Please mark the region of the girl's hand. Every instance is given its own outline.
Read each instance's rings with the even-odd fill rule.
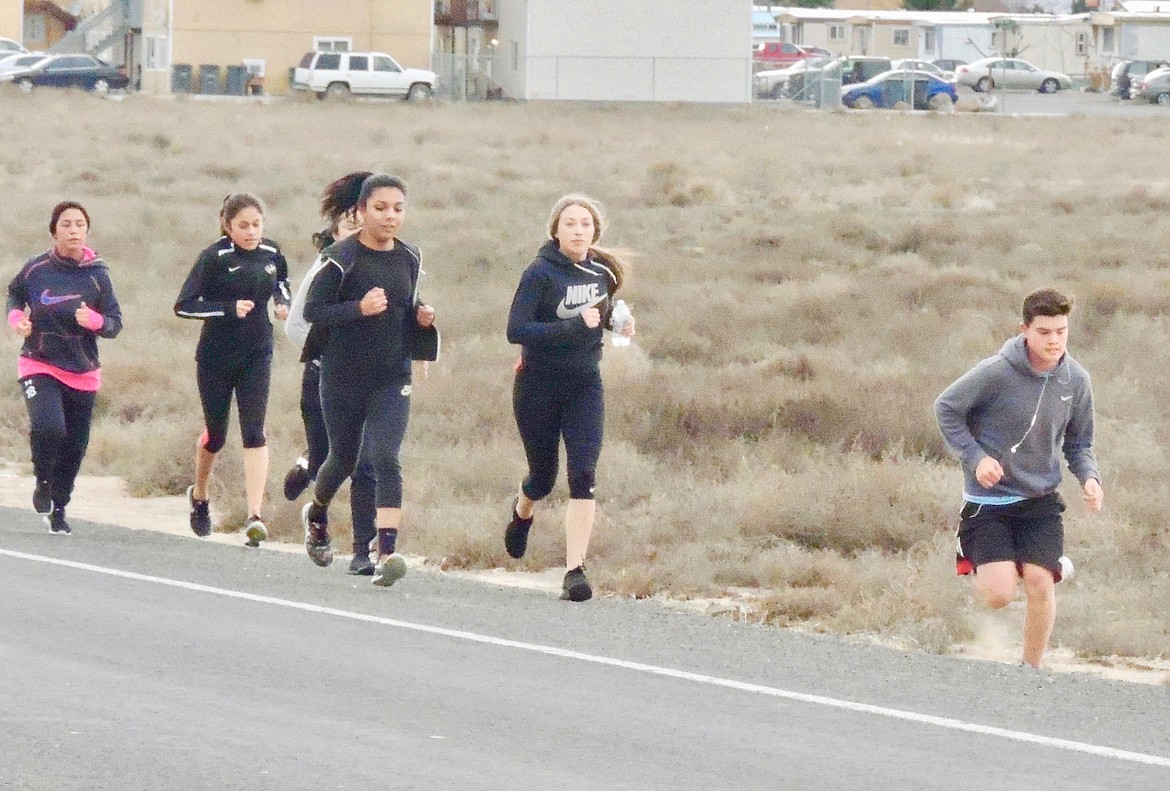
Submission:
[[[360,311],[363,316],[373,316],[381,313],[387,310],[388,302],[384,290],[380,287],[374,287],[367,292],[360,302]]]
[[[417,316],[417,321],[420,326],[426,328],[432,326],[435,319],[435,311],[433,307],[428,305],[422,305],[418,307]]]
[[[635,320],[633,315],[631,315],[621,333],[622,337],[631,337],[635,335]]]
[[[20,337],[27,338],[32,333],[33,327],[31,320],[30,320],[27,315],[14,326],[15,330]]]
[[[93,330],[94,326],[91,324],[94,312],[90,310],[83,300],[74,313],[76,323],[80,326],[88,330]]]
[[[238,300],[236,303],[236,313],[237,317],[242,319],[248,315],[255,305],[254,301],[248,300]]]
[[[289,314],[289,306],[282,304],[277,304],[274,310],[274,314],[277,319],[282,321],[287,319]]]
[[[600,325],[601,317],[600,310],[595,307],[583,309],[580,315],[587,327],[591,329],[596,328]]]

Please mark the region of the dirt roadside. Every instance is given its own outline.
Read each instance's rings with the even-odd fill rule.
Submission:
[[[234,545],[244,540],[238,533],[214,533],[206,539],[197,539],[188,529],[186,499],[180,496],[139,498],[128,496],[123,480],[114,477],[80,476],[68,513],[77,519],[139,530],[150,530],[191,539]],[[1114,657],[1090,661],[1075,657],[1070,650],[1058,648],[1049,652],[1046,669],[1053,672],[1082,672],[1112,679],[1145,684],[1170,684],[1170,661]],[[952,653],[958,657],[1016,664],[1022,648],[1017,640],[1022,630],[1022,609],[1013,606],[1005,613],[980,615],[978,640],[973,644],[958,646]],[[527,588],[555,595],[560,593],[562,569],[555,568],[536,573],[516,572],[499,568],[483,571],[446,570],[420,556],[405,556],[409,566],[459,576],[493,584]],[[32,479],[20,464],[0,464],[0,506],[31,509]],[[655,597],[657,601],[668,608],[707,614],[751,619],[751,602],[730,598],[714,600],[673,600]],[[301,554],[304,550],[300,544],[267,541],[264,549]]]

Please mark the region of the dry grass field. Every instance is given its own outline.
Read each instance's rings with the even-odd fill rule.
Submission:
[[[1170,163],[1156,153],[1170,136],[1164,123],[1082,118],[791,114],[767,108],[286,103],[272,106],[160,101],[131,95],[122,102],[44,92],[0,95],[0,170],[4,184],[0,244],[8,273],[48,245],[47,216],[56,200],[78,198],[94,216],[93,244],[108,260],[125,308],[126,331],[103,348],[106,376],[86,470],[124,476],[137,494],[181,493],[189,482],[193,444],[201,426],[193,373],[197,324],[172,317],[171,304],[197,252],[214,238],[219,201],[230,190],[254,190],[269,202],[268,233],[285,247],[297,282],[309,264],[319,190],[332,178],[357,167],[397,172],[412,188],[405,236],[425,250],[423,296],[436,306],[445,337],[443,359],[417,387],[404,457],[407,502],[403,549],[453,566],[503,565],[502,528],[524,460],[509,408],[514,350],[504,339],[505,317],[518,276],[539,246],[549,206],[564,191],[586,190],[608,205],[608,243],[637,253],[628,299],[640,320],[634,346],[606,352],[607,440],[599,472],[599,522],[591,555],[591,576],[602,589],[629,596],[704,596],[749,588],[760,595],[759,617],[771,623],[886,638],[940,653],[974,635],[968,585],[953,576],[953,537],[962,478],[935,430],[931,405],[939,390],[1014,332],[1019,301],[1032,287],[1054,284],[1079,298],[1070,348],[1094,375],[1106,511],[1089,518],[1070,485],[1066,540],[1079,574],[1062,589],[1054,642],[1086,655],[1170,656],[1170,321]],[[296,510],[279,497],[279,479],[304,444],[297,407],[300,367],[284,337],[279,338],[270,411],[272,521],[277,535],[297,540]],[[562,562],[563,480],[538,519],[525,569]],[[239,437],[234,425],[213,489],[230,529],[244,517]],[[13,380],[0,404],[0,457],[27,460],[25,413]]]

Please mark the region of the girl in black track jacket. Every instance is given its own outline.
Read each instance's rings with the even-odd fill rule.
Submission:
[[[122,318],[105,263],[86,244],[90,223],[89,215],[79,202],[65,201],[53,208],[49,228],[55,244],[49,251],[28,261],[8,285],[8,322],[24,340],[18,363],[18,375],[30,421],[30,442],[35,478],[33,506],[55,533],[71,534],[65,514],[88,443],[96,393],[102,383],[96,337],[115,338],[122,329]]]
[[[530,469],[513,504],[511,519],[505,531],[505,549],[514,559],[524,557],[535,504],[551,492],[557,476],[559,444],[563,437],[566,450],[570,499],[565,518],[567,572],[564,579],[562,599],[584,601],[592,597],[584,566],[595,514],[595,470],[601,449],[604,419],[603,390],[599,367],[602,349],[603,327],[609,328],[614,296],[623,283],[625,266],[616,256],[595,246],[603,231],[603,218],[595,201],[583,195],[567,195],[555,204],[549,220],[549,240],[540,250],[535,261],[523,273],[511,307],[507,329],[508,341],[523,346],[513,390],[514,413]],[[632,337],[635,326],[631,317],[621,334]]]
[[[268,453],[264,428],[269,389],[273,340],[267,305],[272,299],[276,318],[287,319],[290,299],[286,261],[277,244],[263,237],[263,204],[255,195],[238,193],[227,196],[220,214],[222,237],[201,253],[184,284],[174,307],[176,316],[204,321],[196,352],[197,380],[206,428],[196,445],[195,482],[187,491],[190,508],[190,527],[196,535],[207,536],[211,530],[208,497],[208,483],[216,455],[225,444],[232,393],[236,396],[244,449],[245,486],[249,516],[245,528],[250,547],[267,538],[267,529],[261,517],[268,466]]]
[[[395,177],[377,173],[363,181],[357,205],[362,221],[361,232],[323,251],[324,265],[310,286],[303,315],[315,332],[327,331],[320,376],[321,401],[329,439],[329,455],[318,473],[313,500],[302,509],[306,549],[314,563],[325,567],[333,560],[326,509],[340,486],[354,471],[360,451],[374,468],[378,559],[373,584],[389,587],[406,573],[405,561],[396,552],[396,541],[402,518],[402,479],[398,455],[408,421],[411,390],[411,359],[436,360],[440,345],[432,308],[417,298],[422,259],[418,249],[398,238],[406,207],[406,186]]]

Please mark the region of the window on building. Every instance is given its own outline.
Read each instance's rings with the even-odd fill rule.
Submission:
[[[794,23],[791,28],[792,32],[791,43],[799,45],[803,43],[803,23]]]
[[[313,39],[313,48],[315,51],[338,52],[347,52],[352,50],[352,37],[326,36],[315,36]]]
[[[1112,53],[1114,50],[1115,32],[1113,28],[1110,27],[1102,28],[1102,50],[1107,53]]]
[[[924,30],[924,48],[927,53],[934,53],[936,46],[936,34],[934,28],[928,28]]]
[[[1076,39],[1076,55],[1083,56],[1087,54],[1087,33],[1083,32],[1078,32]]]
[[[909,47],[909,29],[897,29],[893,31],[893,46],[898,47]]]
[[[512,71],[519,71],[519,45],[517,41],[511,41],[511,67]]]
[[[170,64],[169,42],[167,36],[159,35],[150,35],[146,36],[145,70],[165,70],[169,68]]]
[[[834,41],[844,41],[846,36],[845,29],[845,25],[829,25],[829,40]]]
[[[46,29],[45,16],[42,14],[25,14],[24,21],[23,39],[26,44],[46,43]]]

